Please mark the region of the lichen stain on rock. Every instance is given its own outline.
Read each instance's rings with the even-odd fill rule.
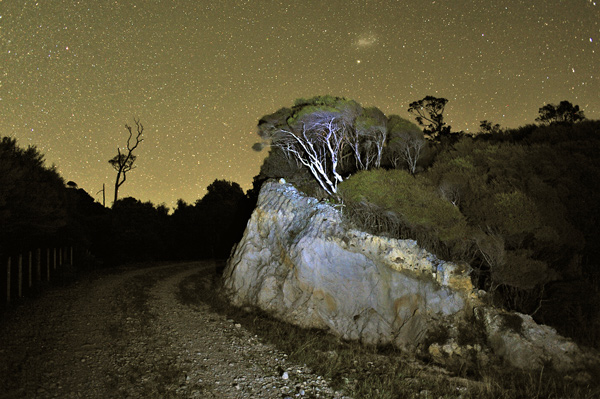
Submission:
[[[394,302],[394,309],[395,313],[399,318],[407,313],[412,315],[416,312],[423,301],[419,294],[414,294],[412,295],[408,295],[398,298]]]
[[[474,288],[472,284],[472,282],[470,278],[465,278],[465,276],[459,275],[460,276],[451,275],[449,278],[448,282],[448,286],[456,290],[468,292],[468,291],[472,291]]]
[[[285,249],[287,248],[281,248],[281,250],[280,255],[281,253],[280,259],[281,265],[285,267],[287,269],[294,270],[296,269],[295,265],[293,261],[290,257],[289,252]]]
[[[394,302],[394,310],[395,316],[393,320],[392,327],[396,334],[406,334],[406,330],[410,328],[414,328],[415,322],[414,317],[420,318],[420,311],[423,306],[423,298],[418,294],[411,294],[413,295],[408,295],[398,298]],[[420,336],[424,335],[420,332],[418,332]]]
[[[337,302],[333,296],[327,293],[322,290],[318,289],[313,291],[314,298],[318,300],[324,304],[325,308],[328,313],[332,313],[337,312],[338,308]]]

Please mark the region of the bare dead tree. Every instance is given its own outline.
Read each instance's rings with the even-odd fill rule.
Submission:
[[[105,203],[106,198],[106,194],[105,185],[103,182],[103,188],[96,193],[96,195],[101,192],[102,192],[103,196],[103,200],[102,204],[105,208],[106,201]]]
[[[129,131],[129,136],[127,141],[126,152],[121,152],[121,148],[117,148],[118,154],[108,161],[117,172],[115,184],[113,206],[117,202],[118,196],[118,191],[120,187],[126,180],[126,174],[135,168],[134,164],[136,157],[133,152],[144,139],[141,138],[144,128],[139,119],[134,119],[137,133],[134,144],[132,141],[134,134],[131,126],[125,123],[125,128]]]

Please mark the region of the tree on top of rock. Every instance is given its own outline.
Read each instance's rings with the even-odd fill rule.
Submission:
[[[258,133],[263,142],[252,147],[258,150],[267,145],[278,147],[287,155],[293,158],[308,169],[318,182],[321,187],[330,195],[336,194],[338,183],[343,180],[339,170],[345,140],[353,127],[360,105],[353,101],[338,97],[326,96],[321,96],[306,100],[298,100],[292,109],[283,108],[271,115],[261,118],[258,127]]]
[[[357,169],[367,170],[373,167],[377,168],[381,167],[382,156],[384,147],[387,141],[388,134],[387,129],[387,118],[382,111],[375,107],[363,108],[362,112],[355,118],[354,129],[350,129],[346,141],[353,149],[357,164]]]
[[[411,174],[415,174],[422,152],[426,145],[424,134],[420,128],[413,123],[397,115],[391,115],[388,119],[387,124],[389,140],[388,138],[387,154],[388,160],[394,168],[398,167],[401,160],[405,162]]]
[[[262,140],[252,147],[258,151],[267,146],[278,149],[271,152],[270,157],[277,158],[276,164],[287,170],[292,169],[285,164],[284,159],[293,161],[304,170],[308,170],[325,192],[329,195],[336,195],[337,186],[346,176],[359,170],[366,170],[382,167],[382,162],[390,163],[391,159],[406,159],[408,165],[414,173],[420,152],[424,145],[422,132],[417,126],[398,117],[394,118],[395,124],[390,125],[390,121],[382,111],[375,107],[363,107],[355,101],[333,96],[319,96],[309,99],[298,99],[292,108],[283,108],[272,114],[261,118],[258,125],[258,133]],[[417,131],[417,135],[400,135],[409,126]],[[269,165],[275,165],[275,162],[264,162]],[[395,138],[393,149],[389,146]]]

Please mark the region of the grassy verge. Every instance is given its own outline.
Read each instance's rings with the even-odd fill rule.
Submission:
[[[476,399],[559,398],[600,398],[600,387],[583,384],[544,372],[537,374],[527,374],[491,367],[482,368],[467,378],[405,355],[395,349],[366,347],[355,342],[344,342],[323,331],[302,329],[276,319],[261,311],[232,307],[222,293],[221,281],[217,275],[208,275],[200,273],[181,282],[179,289],[179,301],[189,305],[208,304],[214,311],[235,320],[260,338],[262,342],[271,344],[288,354],[290,360],[299,364],[305,364],[315,372],[331,380],[335,389],[341,389],[356,398],[390,399],[395,398],[471,398]]]

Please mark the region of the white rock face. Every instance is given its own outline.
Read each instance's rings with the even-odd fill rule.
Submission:
[[[346,228],[342,225],[341,216],[334,207],[302,195],[290,185],[267,182],[262,188],[257,205],[241,241],[229,261],[224,273],[226,287],[234,304],[257,306],[285,320],[304,327],[325,328],[346,339],[360,340],[371,345],[391,343],[399,347],[411,347],[421,343],[430,329],[435,328],[438,323],[463,311],[472,288],[467,266],[444,262],[417,246],[416,241],[385,238]]]
[[[224,273],[225,289],[234,305],[258,307],[281,319],[303,327],[327,329],[345,339],[359,340],[369,344],[390,344],[409,350],[419,347],[422,352],[429,353],[435,362],[473,361],[477,364],[485,363],[489,353],[494,353],[513,367],[535,370],[551,363],[555,369],[566,372],[575,372],[600,364],[598,354],[590,350],[584,351],[570,340],[560,336],[552,328],[537,324],[528,316],[484,306],[474,291],[469,277],[470,267],[442,261],[418,246],[415,241],[390,239],[347,228],[342,222],[341,215],[333,206],[305,196],[285,182],[267,182],[262,187],[257,204],[242,239],[229,259]],[[466,342],[462,348],[456,343],[466,341],[459,336],[461,328],[482,336],[477,342]],[[431,340],[441,329],[446,331],[445,341]],[[480,343],[486,343],[489,348],[482,348]]]

